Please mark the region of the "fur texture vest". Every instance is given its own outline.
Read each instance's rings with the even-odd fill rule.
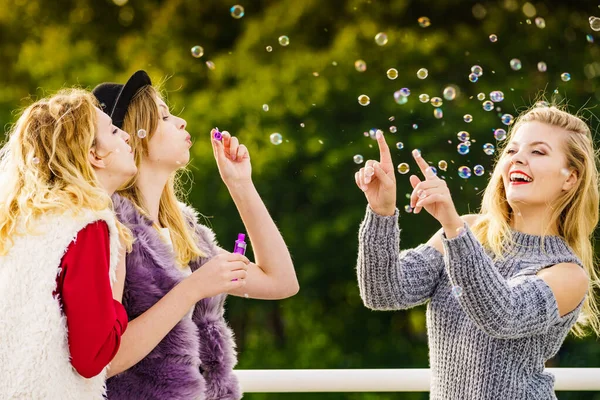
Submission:
[[[151,400],[236,400],[242,397],[238,382],[232,370],[237,361],[232,331],[224,319],[224,303],[226,294],[202,300],[195,305],[191,319],[184,317],[148,355],[133,367],[108,380],[108,400],[138,399]],[[152,227],[152,221],[142,215],[130,201],[114,194],[113,199],[118,219],[131,229],[135,239],[132,252],[127,256],[127,269],[123,302],[131,321],[152,307],[184,278],[177,268],[172,248],[162,240],[159,232]],[[218,248],[213,231],[198,223],[196,211],[182,204],[180,209],[195,231],[198,246],[206,256],[190,263],[192,273],[217,254]]]
[[[109,210],[98,212],[84,210],[78,215],[43,215],[32,225],[36,232],[14,237],[14,243],[7,255],[0,258],[0,399],[104,399],[106,368],[97,376],[89,379],[81,377],[71,365],[68,344],[66,320],[62,312],[59,299],[53,296],[62,258],[70,243],[76,238],[79,231],[94,221],[105,220],[109,228],[110,242],[110,279],[112,283],[116,277],[115,270],[118,258],[119,241],[114,214]],[[24,224],[20,224],[18,231],[24,232]]]

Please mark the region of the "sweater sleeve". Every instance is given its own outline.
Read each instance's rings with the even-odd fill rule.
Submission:
[[[501,275],[479,241],[474,236],[466,223],[463,231],[456,238],[448,239],[443,234],[443,244],[447,256],[445,262],[448,275],[453,286],[453,291],[461,307],[468,316],[478,327],[491,336],[504,339],[521,338],[545,333],[551,326],[561,321],[557,303],[550,287],[536,275],[523,275],[507,279]]]
[[[120,339],[127,326],[127,314],[122,304],[113,299],[109,275],[110,249],[108,227],[104,221],[97,221],[88,225],[78,233],[77,238],[69,246],[61,262],[61,272],[58,278],[57,290],[66,319],[68,332],[68,342],[72,365],[81,376],[88,378],[98,375],[109,363],[115,355],[120,345]]]
[[[357,266],[357,273],[360,295],[366,307],[376,310],[387,310],[406,309],[424,303],[431,298],[437,286],[444,268],[443,256],[437,249],[428,245],[422,245],[399,253],[400,231],[398,224],[399,213],[397,209],[393,216],[381,216],[373,212],[368,205],[366,215],[359,229],[359,246]]]

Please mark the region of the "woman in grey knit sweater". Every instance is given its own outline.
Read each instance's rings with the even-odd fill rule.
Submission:
[[[369,160],[354,178],[369,202],[359,233],[359,250],[357,271],[360,294],[366,307],[376,310],[406,309],[427,302],[427,322],[432,376],[431,399],[555,399],[553,376],[543,370],[545,362],[556,354],[569,331],[582,335],[586,326],[599,333],[598,305],[592,291],[599,281],[595,268],[591,238],[599,217],[598,172],[590,129],[581,119],[554,107],[537,106],[520,116],[512,129],[485,191],[480,214],[459,216],[445,181],[439,178],[416,150],[413,155],[425,178],[410,177],[412,188],[411,204],[416,214],[423,208],[440,222],[441,228],[426,244],[399,252],[400,235],[394,169],[389,149],[383,136],[379,133],[380,162]]]

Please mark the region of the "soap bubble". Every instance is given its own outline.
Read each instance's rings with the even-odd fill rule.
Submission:
[[[444,160],[440,160],[438,163],[438,168],[443,171],[446,171],[448,166],[447,162]]]
[[[435,108],[433,114],[436,119],[440,119],[443,118],[443,110],[440,108]]]
[[[431,105],[435,107],[438,107],[442,106],[443,102],[441,98],[439,97],[432,97],[430,103],[431,101]]]
[[[478,77],[482,76],[483,74],[483,70],[481,66],[477,65],[473,65],[471,68],[471,73],[472,73]]]
[[[485,93],[480,93],[477,95],[477,99],[481,101],[483,101],[485,98]]]
[[[379,32],[375,37],[375,41],[377,45],[382,46],[386,45],[388,42],[388,38],[386,33],[382,32]]]
[[[397,131],[397,127],[395,126],[390,126],[389,131],[392,133],[396,133]]]
[[[462,142],[468,141],[470,139],[470,135],[469,132],[465,131],[461,131],[457,133],[457,138]]]
[[[37,157],[33,157],[32,159],[32,163],[35,165],[39,164],[40,162],[39,158]]]
[[[494,43],[497,42],[498,38],[497,35],[493,34],[492,34],[488,36],[490,37],[489,38],[490,42]]]
[[[391,80],[395,80],[398,76],[398,71],[394,68],[389,68],[387,72],[387,77]]]
[[[290,42],[290,40],[288,36],[283,35],[278,38],[279,45],[280,44],[282,46],[288,46]]]
[[[430,20],[428,17],[424,16],[419,18],[418,17],[418,22],[420,26],[420,27],[425,28],[429,27],[431,24]]]
[[[504,93],[501,91],[492,91],[490,94],[490,100],[495,103],[502,102],[504,99]]]
[[[358,99],[359,104],[363,106],[366,106],[370,104],[370,100],[369,96],[363,94],[359,96]]]
[[[363,156],[359,154],[355,154],[353,158],[354,163],[358,164],[362,164],[364,160]]]
[[[147,135],[147,131],[144,129],[139,129],[137,132],[137,136],[141,139],[145,138]]]
[[[417,77],[422,80],[427,78],[428,76],[428,70],[424,68],[422,68],[417,71]]]
[[[570,73],[566,72],[565,72],[561,74],[561,80],[565,82],[570,81],[571,77]]]
[[[504,129],[500,128],[494,130],[494,136],[497,141],[501,141],[506,139],[507,135],[507,133]]]
[[[492,101],[488,100],[482,103],[482,108],[486,111],[492,111],[494,107],[494,103]]]
[[[547,70],[547,66],[545,62],[541,61],[537,63],[537,68],[539,72],[546,72]]]
[[[514,117],[510,114],[505,114],[501,116],[501,121],[504,125],[508,125],[507,126],[512,124],[514,120]]]
[[[399,90],[395,92],[394,93],[394,99],[396,103],[401,105],[407,103],[408,99],[407,96],[406,96],[402,94],[406,92],[401,91],[403,90]]]
[[[456,98],[457,92],[455,88],[451,86],[449,86],[445,88],[443,92],[443,95],[446,100],[453,100]]]
[[[464,122],[469,123],[471,123],[473,119],[473,118],[471,114],[465,114],[463,117]]]
[[[401,150],[405,147],[404,146],[403,142],[398,142],[396,144],[396,148],[399,150]]]
[[[462,179],[467,179],[471,177],[471,170],[469,167],[465,166],[462,166],[458,168],[458,173],[459,177],[464,178]]]
[[[206,61],[206,63],[207,67],[211,70],[215,70],[216,66],[214,62],[210,60]]]
[[[230,12],[232,17],[236,19],[239,19],[243,17],[245,12],[244,11],[244,7],[240,5],[235,5],[231,7]]]
[[[463,292],[463,289],[459,286],[453,286],[451,290],[452,295],[457,298],[461,296]]]
[[[457,152],[462,155],[465,155],[469,153],[470,149],[470,147],[465,143],[459,143],[457,146]]]
[[[593,31],[600,31],[600,18],[594,16],[590,16],[589,18],[589,22],[590,26]]]
[[[428,94],[420,94],[419,97],[420,102],[425,103],[429,102],[429,98],[430,99]]]
[[[268,52],[272,52],[273,49],[272,46],[266,46],[266,51]]]
[[[594,38],[591,34],[588,34],[587,36],[586,34],[586,38],[587,42],[592,43],[594,43]]]
[[[417,130],[418,128],[418,123],[417,125],[416,123],[412,125],[413,130]]]
[[[538,18],[535,18],[535,23],[538,28],[543,29],[546,27],[546,23],[544,18],[540,17],[536,17]]]
[[[477,82],[478,80],[478,76],[476,74],[472,73],[470,73],[468,77],[469,81],[473,83]]]
[[[196,58],[198,58],[202,57],[204,53],[204,49],[200,46],[195,46],[191,48],[191,55]]]
[[[522,68],[522,64],[520,60],[516,58],[510,60],[510,66],[513,70],[517,71],[521,69]]]
[[[269,111],[269,105],[267,104],[263,104],[262,108],[264,112],[265,110],[265,112]]]
[[[400,95],[405,97],[410,96],[411,92],[410,89],[406,88],[399,89]]]
[[[414,210],[413,209],[410,205],[405,205],[404,210],[405,208],[405,212],[410,213]]]
[[[279,133],[272,133],[270,136],[270,142],[275,145],[280,145],[282,142],[282,135]]]
[[[367,65],[365,61],[361,59],[357,60],[354,62],[355,68],[358,72],[362,72],[366,71],[367,67]]]
[[[495,147],[494,145],[490,143],[487,143],[483,145],[483,150],[486,155],[493,155],[495,152]]]
[[[397,169],[399,173],[404,175],[410,171],[410,168],[408,164],[406,163],[402,163],[398,165]]]
[[[483,166],[481,165],[475,165],[473,169],[473,173],[477,176],[482,176],[485,172],[485,170]]]

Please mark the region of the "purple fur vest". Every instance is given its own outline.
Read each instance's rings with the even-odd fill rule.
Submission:
[[[107,395],[109,400],[141,399],[149,400],[237,400],[243,397],[237,379],[232,370],[237,361],[233,334],[224,318],[224,305],[226,294],[202,300],[196,304],[191,319],[185,316],[144,359],[129,369],[109,379],[107,383]],[[127,256],[127,267],[123,303],[131,321],[153,306],[184,278],[177,269],[173,252],[152,226],[152,222],[138,211],[129,200],[114,194],[113,201],[118,219],[131,230],[135,239],[132,252]],[[198,246],[206,256],[190,263],[192,273],[216,255],[218,248],[213,231],[198,223],[195,211],[182,204],[182,212],[196,233]]]

